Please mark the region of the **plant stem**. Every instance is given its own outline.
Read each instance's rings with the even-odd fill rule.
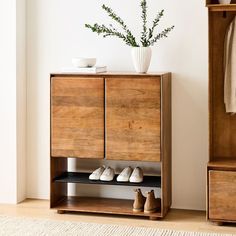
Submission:
[[[164,37],[169,37],[167,36],[171,31],[172,30],[174,29],[174,26],[170,26],[172,27],[167,28],[160,33],[155,36],[150,42],[151,47],[152,46],[159,40]]]
[[[146,0],[142,0],[141,2],[142,14],[143,26],[143,30],[141,34],[141,42],[143,47],[147,47],[148,45],[148,41],[147,36],[148,38],[147,31],[147,4]]]
[[[161,18],[162,18],[164,14],[164,10],[162,10],[159,12],[158,13],[156,17],[153,21],[153,25],[152,26],[149,30],[149,34],[148,39],[149,43],[153,36],[155,28],[157,27],[159,23]]]
[[[124,40],[127,45],[132,46],[132,44],[130,44],[130,40],[128,40],[126,36],[123,34],[119,32],[110,25],[113,28],[109,28],[104,25],[100,25],[96,24],[92,25],[88,24],[85,24],[85,27],[90,29],[93,31],[91,32],[96,32],[98,35],[103,34],[104,39],[105,38],[109,36],[115,36]]]
[[[135,38],[122,19],[109,7],[104,4],[103,3],[102,7],[108,14],[108,16],[112,18],[115,21],[121,25],[123,29],[126,33],[127,34],[126,39],[126,40],[130,42],[130,46],[131,45],[134,47],[138,47],[139,45],[137,43]]]

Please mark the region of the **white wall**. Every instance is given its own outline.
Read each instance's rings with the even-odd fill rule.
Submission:
[[[25,128],[26,102],[24,98],[26,83],[24,83],[25,78],[24,61],[25,50],[21,47],[25,44],[24,31],[24,19],[25,15],[24,10],[24,0],[0,0],[0,26],[1,30],[0,45],[0,84],[0,108],[1,112],[0,121],[0,149],[1,153],[0,158],[0,190],[0,203],[15,203],[24,199],[25,195],[25,172],[26,172],[24,159],[25,155],[25,140],[24,136],[25,132]],[[20,7],[16,7],[20,4]]]
[[[100,8],[102,2],[95,0],[80,1],[76,0],[27,0],[27,94],[28,98],[27,119],[27,196],[35,198],[48,198],[49,192],[49,74],[64,66],[69,66],[72,56],[96,56],[99,60],[99,64],[106,64],[110,70],[133,70],[129,47],[116,39],[103,39],[84,28],[84,24],[90,22],[109,23],[110,21]],[[207,128],[208,119],[207,114],[207,12],[202,1],[196,0],[183,0],[178,3],[174,0],[167,0],[163,1],[149,0],[151,18],[153,17],[156,9],[167,9],[162,23],[166,26],[173,24],[177,27],[167,40],[161,41],[153,48],[153,57],[150,71],[173,71],[173,207],[177,208],[200,209],[205,209],[206,170],[208,137]],[[137,0],[122,1],[106,0],[104,2],[116,9],[135,33],[139,32],[139,23],[140,11]]]
[[[0,197],[0,202],[16,202],[16,131],[16,83],[15,79],[16,69],[16,63],[15,65],[16,57],[15,53],[16,47],[16,43],[15,30],[16,26],[15,13],[15,0],[6,0],[0,2],[0,27],[2,31],[0,39],[1,40],[0,47],[1,54],[0,55],[1,74],[0,81],[1,79],[0,94],[0,106],[1,110],[0,123],[0,148],[1,152],[0,159],[1,164],[0,179],[1,192]]]

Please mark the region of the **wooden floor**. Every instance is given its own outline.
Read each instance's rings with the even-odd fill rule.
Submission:
[[[194,211],[178,210],[171,210],[167,217],[163,220],[159,221],[152,221],[145,219],[115,216],[109,215],[85,214],[72,214],[74,213],[59,215],[54,211],[49,209],[49,202],[44,200],[31,200],[29,199],[18,205],[0,205],[0,215],[16,216],[21,217],[27,217],[45,219],[68,221],[91,222],[97,223],[114,224],[134,226],[144,227],[163,228],[179,230],[188,231],[211,232],[236,234],[236,225],[215,226],[210,223],[206,222],[205,212]]]

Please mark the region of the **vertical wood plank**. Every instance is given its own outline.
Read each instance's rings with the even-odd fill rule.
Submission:
[[[160,77],[155,79],[144,78],[142,79],[128,78],[123,77],[119,78],[107,78],[106,81],[106,158],[109,160],[119,160],[142,161],[160,161],[160,129],[161,125],[160,114]]]
[[[63,173],[67,171],[67,158],[55,158],[51,157],[50,160],[50,170],[51,168],[50,175],[50,207],[52,208],[54,207],[65,198],[67,197],[67,184],[65,183],[54,183],[53,181],[55,177],[59,176]]]
[[[52,96],[51,101],[51,155],[55,157],[67,157],[90,158],[95,158],[100,159],[104,158],[104,78],[90,78],[76,77],[71,79],[58,77],[52,77],[51,92]]]
[[[172,153],[172,114],[171,103],[172,105],[171,98],[171,74],[167,74],[161,79],[162,84],[161,86],[162,90],[161,117],[161,139],[162,147],[161,151],[162,159],[161,157],[162,162],[161,166],[162,178],[162,211],[163,217],[166,215],[172,203],[172,163],[171,159]]]

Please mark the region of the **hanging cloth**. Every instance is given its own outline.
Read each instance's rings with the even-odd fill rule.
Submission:
[[[224,101],[226,108],[226,112],[229,113],[236,113],[236,16],[233,21],[231,23],[227,31],[225,41],[225,72],[224,91]]]

